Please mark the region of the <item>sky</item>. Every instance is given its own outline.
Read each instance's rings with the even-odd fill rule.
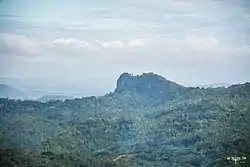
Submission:
[[[89,1],[83,0],[0,0],[0,77],[14,78],[33,79],[50,82],[61,86],[66,85],[73,90],[82,88],[90,94],[101,94],[112,91],[120,74],[124,72],[139,74],[146,72],[153,72],[163,76],[167,79],[186,86],[202,85],[216,83],[242,83],[250,80],[250,1],[246,0],[138,0],[93,0]]]

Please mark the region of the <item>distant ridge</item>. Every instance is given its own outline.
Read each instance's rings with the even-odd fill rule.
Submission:
[[[233,84],[223,83],[213,83],[215,84],[211,84],[201,85],[197,87],[211,88],[225,87],[226,88],[232,85]]]
[[[24,96],[24,92],[20,90],[16,89],[4,84],[0,84],[0,97],[5,98],[19,98]]]
[[[64,101],[68,99],[74,99],[74,97],[63,95],[45,95],[35,100],[43,102],[51,101],[55,101],[59,100],[60,101]]]

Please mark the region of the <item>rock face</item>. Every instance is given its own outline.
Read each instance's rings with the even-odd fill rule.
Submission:
[[[177,95],[184,92],[186,88],[178,84],[165,79],[165,78],[159,75],[152,73],[144,73],[141,75],[134,75],[126,73],[123,73],[118,79],[115,91],[116,93],[120,93],[126,91],[131,91],[144,95],[144,96],[149,98],[158,99],[160,98],[164,100],[170,100],[174,99]]]
[[[128,90],[132,90],[134,87],[135,89],[137,77],[132,75],[133,74],[124,73],[122,74],[121,74],[117,81],[115,92],[120,92]]]

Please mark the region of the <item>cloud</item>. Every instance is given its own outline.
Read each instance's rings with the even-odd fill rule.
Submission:
[[[132,39],[134,40],[130,40],[128,44],[128,46],[133,47],[143,47],[145,45],[145,41],[144,41],[141,39]]]
[[[103,40],[87,41],[79,39],[73,38],[57,38],[48,43],[48,44],[50,47],[54,47],[58,49],[95,49],[99,48],[99,49],[103,48],[108,49],[118,49],[139,47],[144,47],[146,44],[146,40],[140,39],[121,40],[113,40],[107,41]]]
[[[87,42],[83,40],[79,40],[74,38],[59,38],[52,41],[52,43],[53,45],[63,47],[73,47],[86,48],[90,47],[90,44]]]
[[[250,58],[250,45],[243,45],[245,46],[238,47],[231,52],[231,54],[235,55],[236,58],[237,56],[237,58],[241,56],[248,57],[249,60]]]
[[[218,49],[220,47],[220,43],[219,42],[216,38],[212,36],[206,37],[187,36],[186,37],[183,41],[183,43],[190,47],[191,48],[198,51],[206,51],[204,50],[210,51],[216,49]]]
[[[192,3],[192,1],[177,0],[169,0],[171,1],[167,1],[167,5],[169,5],[169,6],[178,8],[179,7],[186,7],[187,5],[191,5]]]
[[[189,52],[201,52],[199,53],[205,52],[209,53],[213,52],[217,52],[226,48],[226,45],[222,42],[218,40],[215,36],[203,36],[187,35],[187,36],[183,38],[167,37],[162,38],[164,37],[153,38],[149,40],[147,40],[147,47],[145,48],[145,41],[143,41],[144,43],[144,48],[148,50],[147,52],[154,52],[152,53],[162,52],[177,54],[187,54],[187,50]],[[138,45],[143,44],[138,41]],[[193,55],[188,55],[191,56]]]
[[[247,22],[248,21],[250,20],[250,14],[244,14],[243,16],[243,20],[244,18]]]
[[[0,52],[3,54],[23,55],[27,55],[27,56],[31,55],[35,55],[39,54],[39,51],[40,49],[36,42],[32,41],[24,36],[23,35],[9,34],[3,33],[1,34],[0,35]]]
[[[106,48],[110,48],[110,49],[114,48],[119,49],[125,48],[129,49],[130,48],[138,48],[145,47],[147,40],[141,39],[129,39],[131,40],[123,41],[119,40],[111,41],[101,41],[97,40],[95,41],[103,47]]]
[[[125,41],[126,40],[117,40],[107,41],[95,40],[94,42],[82,40],[74,38],[58,38],[49,43],[50,47],[54,47],[58,49],[65,49],[69,50],[76,49],[103,49],[101,48],[110,49],[120,49],[127,48],[144,47],[146,43],[146,41],[141,39],[133,39]]]
[[[116,48],[120,49],[125,47],[125,45],[122,41],[118,40],[112,41],[108,41],[102,42],[98,40],[95,41],[103,47],[106,48]]]

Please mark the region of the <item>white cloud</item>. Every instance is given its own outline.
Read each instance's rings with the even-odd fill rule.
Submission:
[[[235,55],[235,57],[244,56],[246,56],[250,58],[250,45],[244,45],[246,46],[242,46],[237,48],[233,51],[231,53]]]
[[[87,42],[83,40],[79,40],[74,38],[57,38],[59,39],[54,39],[56,40],[52,41],[52,43],[54,46],[65,47],[70,47],[85,48],[89,48],[90,46],[91,45]]]
[[[84,41],[84,40],[73,38],[58,38],[49,43],[50,47],[54,47],[58,49],[65,49],[69,50],[74,49],[95,49],[100,48],[98,49],[104,48],[109,49],[120,49],[132,47],[142,47],[146,44],[144,40],[140,39],[133,39],[126,41],[117,40],[109,41],[105,41],[95,40],[95,42]],[[101,45],[101,48],[100,47]]]
[[[32,41],[26,37],[21,35],[11,34],[2,34],[4,33],[0,34],[0,52],[6,54],[11,54],[9,53],[16,55],[35,55],[39,54],[40,49],[37,43],[33,41]]]
[[[142,47],[146,44],[145,43],[143,40],[139,39],[132,39],[134,40],[130,40],[128,44],[128,46],[133,47]]]
[[[95,41],[103,47],[106,48],[124,48],[125,46],[123,42],[119,40],[113,41],[108,41],[102,42],[98,40]]]
[[[220,43],[219,42],[216,38],[212,36],[206,37],[187,36],[183,41],[184,45],[185,44],[191,48],[198,51],[206,51],[204,50],[211,51],[217,49],[220,47]]]
[[[103,47],[106,48],[113,49],[111,48],[116,49],[128,48],[132,47],[130,48],[139,47],[144,47],[146,43],[145,42],[144,40],[140,39],[130,39],[132,40],[124,41],[119,40],[111,41],[102,41],[96,40],[97,43]]]

